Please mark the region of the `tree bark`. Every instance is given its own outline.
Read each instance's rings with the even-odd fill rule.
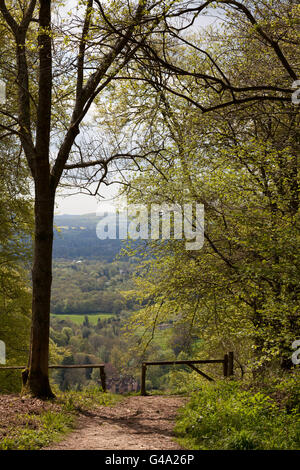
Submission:
[[[23,392],[39,398],[48,399],[54,397],[49,382],[48,370],[49,352],[50,303],[52,278],[52,256],[53,232],[54,195],[50,188],[49,179],[49,173],[45,172],[44,178],[37,178],[35,201],[35,229],[34,252],[32,275],[32,289],[33,293],[32,302],[32,314],[31,343],[27,375],[24,376]]]

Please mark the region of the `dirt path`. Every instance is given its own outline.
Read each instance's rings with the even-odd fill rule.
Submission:
[[[150,450],[177,450],[181,448],[174,440],[173,430],[175,417],[179,407],[184,404],[184,399],[180,397],[153,396],[147,397],[134,396],[126,399],[114,407],[99,407],[91,412],[89,412],[79,418],[78,429],[73,432],[63,441],[47,448],[53,450]]]

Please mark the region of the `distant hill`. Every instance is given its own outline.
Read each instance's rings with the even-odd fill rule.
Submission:
[[[119,252],[124,243],[120,240],[100,240],[96,234],[96,227],[101,218],[92,213],[83,215],[55,215],[54,222],[56,228],[54,237],[53,256],[55,258],[73,259],[84,258],[92,258],[111,262]]]

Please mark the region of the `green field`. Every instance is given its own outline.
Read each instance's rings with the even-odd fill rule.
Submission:
[[[114,316],[114,314],[107,314],[103,313],[105,314],[91,314],[85,315],[79,314],[51,314],[52,319],[53,318],[57,318],[63,320],[68,320],[78,325],[80,325],[83,323],[85,316],[87,316],[91,325],[96,325],[99,317],[101,321],[110,318]]]

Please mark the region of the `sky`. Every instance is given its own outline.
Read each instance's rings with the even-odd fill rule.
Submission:
[[[103,197],[101,200],[93,196],[82,194],[74,194],[70,191],[68,194],[65,190],[63,197],[60,190],[56,197],[56,204],[55,213],[56,215],[69,214],[77,215],[89,213],[97,213],[105,211],[111,211],[115,208],[118,201],[116,200],[119,187],[115,184],[108,187],[103,185],[100,192]],[[217,21],[215,17],[201,15],[194,27],[198,28],[204,27]],[[74,5],[74,0],[69,3]]]
[[[55,215],[69,214],[76,215],[86,214],[88,213],[111,212],[115,208],[117,203],[116,199],[118,190],[118,186],[115,184],[109,187],[103,186],[101,190],[101,195],[103,198],[99,199],[98,197],[82,194],[77,194],[65,195],[63,196],[59,194],[56,196],[56,200]]]

